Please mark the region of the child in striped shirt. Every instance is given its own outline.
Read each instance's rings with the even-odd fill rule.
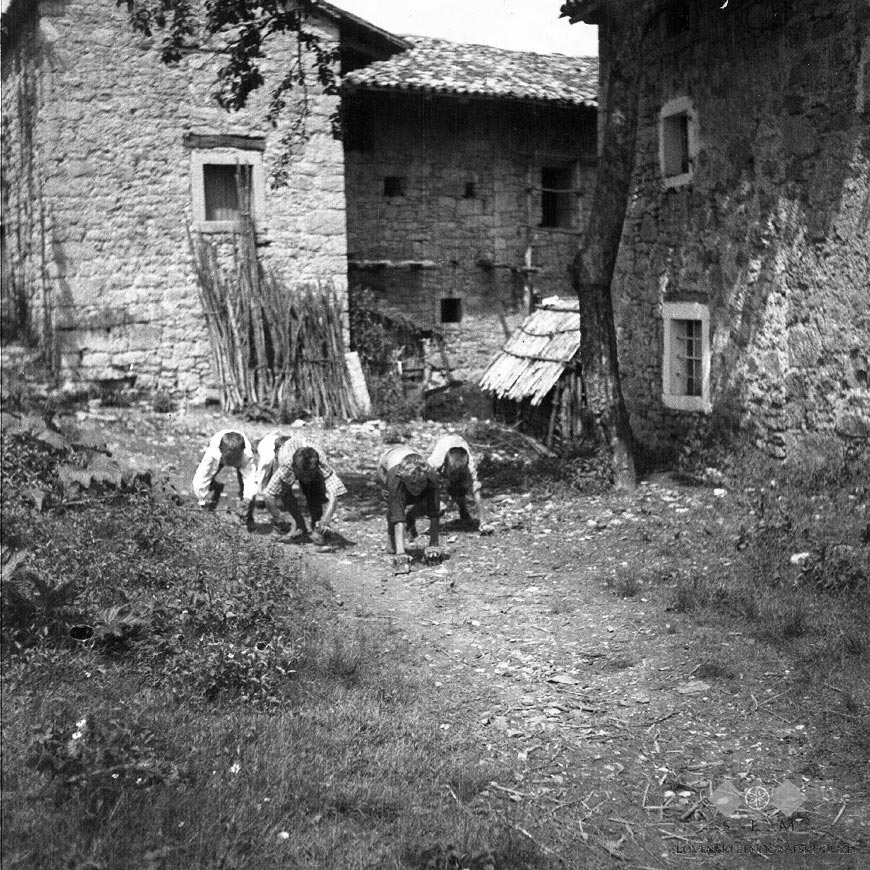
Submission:
[[[285,531],[279,503],[291,516],[296,529],[304,535],[308,532],[293,490],[294,482],[298,484],[309,511],[312,525],[310,537],[315,544],[322,545],[336,507],[337,499],[347,491],[339,477],[330,466],[321,450],[303,438],[296,436],[289,436],[278,449],[275,469],[262,491],[266,507],[272,516],[276,530]]]

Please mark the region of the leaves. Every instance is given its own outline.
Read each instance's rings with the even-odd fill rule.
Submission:
[[[290,133],[281,138],[286,156],[294,141],[307,139],[306,120],[309,113],[308,90],[311,75],[323,94],[336,94],[338,85],[336,71],[340,50],[324,43],[319,35],[306,28],[306,23],[317,7],[313,0],[296,0],[292,4],[282,0],[205,0],[205,16],[200,21],[195,17],[192,0],[116,0],[117,7],[126,7],[131,27],[149,38],[157,30],[162,31],[161,60],[168,65],[178,63],[189,49],[221,43],[228,60],[216,72],[214,98],[226,111],[238,111],[245,108],[251,95],[266,83],[260,64],[267,54],[266,40],[275,35],[286,35],[296,40],[296,56],[271,94],[267,120],[275,125],[286,106],[286,96],[292,89],[300,89],[302,96],[298,111],[291,121]],[[271,180],[277,185],[286,184],[288,178],[286,160],[280,160]],[[341,137],[337,109],[332,122],[334,136]]]

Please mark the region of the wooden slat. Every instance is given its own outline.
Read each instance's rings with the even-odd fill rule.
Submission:
[[[230,148],[235,150],[265,151],[266,143],[264,137],[253,137],[229,134],[199,134],[187,133],[183,138],[183,143],[187,148],[194,149]]]

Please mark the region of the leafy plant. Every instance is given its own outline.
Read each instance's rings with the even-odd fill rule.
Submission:
[[[180,769],[177,764],[163,757],[162,744],[158,731],[123,707],[83,714],[75,723],[65,719],[53,719],[38,729],[28,747],[26,759],[28,766],[47,776],[56,801],[61,802],[73,798],[84,803],[92,812],[99,812],[102,808],[115,802],[120,792],[129,788],[146,788],[180,776]]]

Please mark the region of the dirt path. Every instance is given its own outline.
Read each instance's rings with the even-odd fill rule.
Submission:
[[[407,639],[435,700],[463,720],[454,724],[477,736],[491,759],[512,771],[512,779],[488,786],[471,800],[499,800],[539,810],[540,830],[526,831],[545,852],[577,856],[572,866],[600,866],[621,860],[634,867],[671,867],[690,861],[713,867],[857,868],[870,865],[867,796],[837,768],[818,763],[815,748],[825,737],[794,716],[794,693],[801,690],[784,654],[752,637],[739,623],[711,628],[696,625],[692,615],[667,610],[667,589],[635,585],[631,578],[652,576],[645,568],[678,563],[684,573],[715,570],[724,556],[707,550],[724,525],[738,523],[741,510],[730,493],[712,489],[682,488],[666,480],[644,484],[635,494],[587,497],[513,491],[490,493],[497,534],[489,539],[453,529],[448,515],[444,537],[449,559],[437,568],[416,563],[410,576],[394,576],[384,549],[384,525],[374,481],[375,462],[384,446],[381,429],[363,426],[316,432],[349,488],[335,526],[344,543],[335,553],[316,553],[312,546],[288,546],[288,557],[329,579],[348,621],[381,620]],[[122,416],[102,423],[118,435],[114,447],[133,464],[168,467],[182,490],[205,437],[224,421],[210,414],[153,422]],[[727,819],[710,804],[710,791],[730,781],[734,784],[736,817]],[[788,794],[804,806],[794,824],[773,806]],[[412,434],[427,445],[439,427],[418,426]],[[745,805],[750,787],[762,804],[757,812]],[[270,427],[247,426],[254,438]]]

